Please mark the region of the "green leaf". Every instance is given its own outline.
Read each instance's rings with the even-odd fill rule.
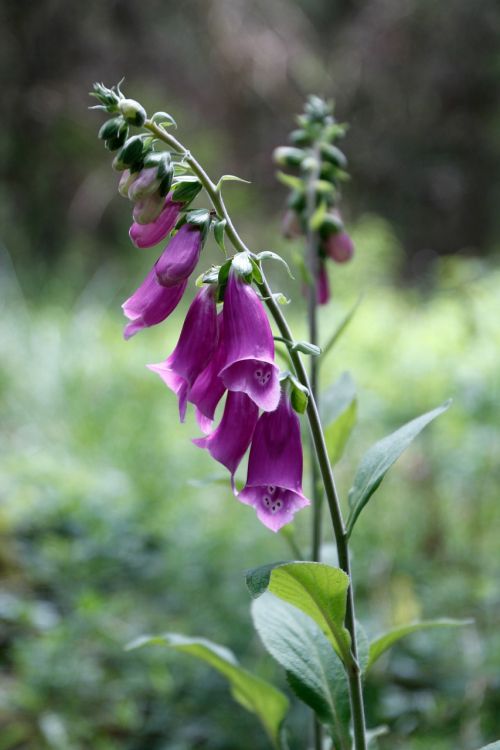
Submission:
[[[357,416],[357,401],[355,384],[348,372],[344,372],[337,381],[322,393],[320,397],[320,405],[322,421],[324,425],[324,434],[330,460],[332,465],[338,462],[344,453],[345,447],[355,425]]]
[[[190,638],[176,633],[168,633],[157,637],[144,636],[131,643],[127,648],[131,649],[152,644],[166,645],[176,650],[190,654],[208,663],[228,680],[233,698],[250,712],[255,714],[260,720],[274,747],[279,748],[281,727],[289,706],[288,698],[270,683],[242,668],[231,651],[219,645],[202,638]]]
[[[327,205],[325,201],[320,201],[319,205],[311,216],[309,222],[309,227],[313,232],[317,232],[321,227],[328,210]]]
[[[290,278],[294,280],[294,276],[293,276],[289,267],[286,261],[278,254],[271,251],[262,251],[256,255],[256,260],[261,261],[268,259],[275,260],[281,262],[285,267],[287,271]]]
[[[286,670],[289,684],[299,698],[314,710],[320,721],[330,729],[336,746],[342,750],[350,749],[349,724],[350,714],[348,685],[346,675],[340,660],[327,639],[313,620],[292,606],[270,594],[266,594],[252,603],[252,614],[254,625],[266,649],[277,662]]]
[[[228,174],[229,175],[223,175],[219,180],[216,186],[216,191],[220,191],[223,183],[228,181],[237,182],[248,184],[251,184],[251,182],[237,176]]]
[[[387,651],[395,643],[409,634],[423,630],[435,628],[452,627],[461,627],[473,624],[473,620],[461,620],[446,618],[440,618],[440,619],[416,622],[396,627],[379,636],[371,642],[369,649],[369,655],[367,669],[371,667],[385,651]]]
[[[250,260],[253,268],[253,279],[255,283],[259,285],[263,283],[263,278],[262,274],[261,269],[258,263],[254,258],[250,256]]]
[[[356,302],[345,316],[322,348],[322,357],[325,358],[328,353],[334,346],[346,329],[353,318],[364,296],[360,295]]]
[[[310,617],[317,623],[345,664],[349,664],[352,659],[350,649],[350,636],[344,625],[347,591],[349,584],[349,577],[341,570],[322,563],[310,562],[293,562],[291,563],[267,565],[249,572],[247,576],[247,584],[253,596],[257,596],[267,590],[296,607]]]
[[[278,181],[290,188],[298,191],[303,192],[304,186],[302,179],[298,177],[294,176],[278,171],[276,174]]]
[[[290,351],[296,352],[300,352],[307,355],[312,356],[318,357],[321,353],[321,349],[317,346],[309,342],[305,341],[294,341],[290,346]]]
[[[159,121],[158,124],[162,127],[174,127],[174,129],[177,129],[177,124],[173,117],[169,114],[165,112],[161,111],[153,114],[150,120],[154,122]]]
[[[224,253],[226,252],[225,248],[225,244],[224,240],[225,234],[226,219],[221,219],[213,222],[214,239],[218,245]]]
[[[347,524],[347,533],[349,537],[360,513],[381,483],[385,475],[389,469],[425,426],[450,407],[451,399],[435,409],[416,418],[372,446],[362,459],[355,476],[353,485],[349,493],[349,504],[351,509]]]

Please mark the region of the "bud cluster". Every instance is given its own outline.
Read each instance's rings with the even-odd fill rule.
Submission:
[[[344,228],[342,217],[338,207],[341,195],[341,183],[348,179],[346,157],[335,143],[345,135],[346,127],[336,122],[333,116],[333,105],[316,96],[310,96],[303,112],[297,119],[299,127],[290,133],[289,139],[292,145],[277,147],[274,152],[274,159],[278,166],[292,168],[296,174],[278,172],[278,179],[290,189],[287,209],[283,222],[283,234],[290,239],[315,233],[317,257],[313,266],[318,304],[326,304],[330,298],[329,282],[326,265],[328,259],[341,264],[351,259],[354,251],[352,240]],[[304,273],[307,279],[311,274]]]
[[[192,441],[229,470],[234,493],[242,503],[253,506],[259,519],[274,532],[292,520],[295,512],[310,503],[302,491],[302,452],[299,420],[294,410],[304,411],[308,398],[290,373],[281,373],[275,361],[274,337],[261,299],[251,284],[262,283],[260,256],[239,252],[219,266],[213,267],[197,279],[198,291],[189,308],[175,349],[163,362],[149,366],[175,394],[178,400],[180,421],[184,421],[189,402],[194,406],[198,424],[204,436]],[[101,127],[99,135],[109,150],[119,149],[113,161],[113,169],[122,172],[117,190],[133,203],[130,237],[136,248],[151,248],[166,240],[166,245],[140,286],[122,305],[128,323],[123,334],[127,340],[140,331],[163,322],[177,308],[199,259],[210,228],[222,250],[225,218],[205,208],[188,208],[203,186],[190,167],[187,153],[156,149],[165,143],[154,135],[159,129],[151,126],[159,117],[163,128],[174,123],[167,113],[158,113],[149,121],[141,117],[133,123],[134,113],[144,111],[140,104],[124,97],[118,86],[110,89],[96,83],[94,95],[100,100],[99,108],[115,116]],[[247,483],[241,493],[236,492],[234,474],[249,448]],[[224,395],[226,399],[220,423],[214,428],[215,412]],[[148,132],[129,136],[129,125],[145,125]]]

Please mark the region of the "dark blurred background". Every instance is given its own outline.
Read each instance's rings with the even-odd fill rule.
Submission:
[[[266,738],[247,713],[233,705],[224,682],[203,666],[159,648],[127,653],[123,645],[143,633],[169,630],[207,637],[231,647],[246,665],[288,689],[282,673],[267,657],[252,630],[242,570],[291,555],[284,538],[272,535],[234,500],[212,461],[188,441],[197,431],[193,420],[179,427],[174,399],[143,366],[166,357],[177,339],[183,307],[165,324],[123,343],[120,305],[150,268],[151,252],[134,250],[127,237],[131,205],[116,195],[117,176],[96,134],[103,117],[89,110],[88,92],[96,79],[110,85],[125,77],[125,92],[152,110],[167,110],[178,120],[180,137],[215,176],[230,172],[252,181],[251,186],[228,183],[224,195],[251,248],[279,249],[292,263],[302,245],[286,246],[279,229],[286,193],[274,177],[271,150],[284,142],[309,92],[335,98],[338,119],[351,123],[344,145],[352,178],[343,193],[344,217],[357,247],[354,262],[331,270],[333,301],[320,315],[323,341],[364,291],[364,299],[347,333],[323,365],[323,388],[349,369],[357,385],[358,426],[336,471],[344,499],[360,457],[373,441],[452,396],[454,407],[427,430],[392,471],[356,529],[352,544],[359,613],[369,635],[419,617],[475,617],[472,629],[409,638],[385,657],[366,684],[369,726],[388,725],[390,733],[379,741],[380,750],[471,750],[500,737],[499,461],[500,232],[500,5],[498,0],[200,0],[196,1],[4,0],[0,6],[1,125],[0,153],[0,750],[265,750]],[[294,298],[288,312],[298,336],[306,336],[299,288],[270,267],[273,283]],[[296,732],[291,750],[303,750],[309,715],[295,702],[291,722]],[[308,550],[310,514],[304,510],[295,524],[298,542]],[[221,258],[209,242],[202,263]]]

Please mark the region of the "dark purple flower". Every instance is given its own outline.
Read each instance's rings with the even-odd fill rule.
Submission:
[[[326,251],[333,260],[338,263],[343,263],[349,261],[352,257],[354,253],[354,245],[352,240],[348,233],[342,231],[329,236],[325,243]]]
[[[148,248],[157,244],[165,238],[173,229],[178,219],[182,204],[177,202],[172,201],[170,194],[165,200],[164,205],[158,217],[153,221],[147,224],[140,224],[134,221],[129,230],[129,235],[133,243],[139,248]]]
[[[234,492],[234,475],[250,443],[257,422],[259,411],[255,403],[244,393],[229,391],[221,421],[217,428],[206,437],[193,439],[193,443],[202,448],[207,449],[213,458],[223,464],[230,472]]]
[[[251,445],[246,486],[238,495],[238,499],[244,503],[255,507],[258,518],[262,523],[275,532],[292,519],[296,511],[311,503],[302,493],[302,449],[299,419],[293,410],[287,395],[283,393],[277,409],[273,412],[262,414],[257,423]]]
[[[123,303],[122,308],[126,317],[131,321],[125,328],[124,335],[126,340],[142,329],[158,324],[167,318],[177,306],[185,290],[187,283],[187,279],[175,286],[166,288],[160,285],[157,279],[155,268],[153,267],[137,290]]]
[[[217,344],[217,315],[215,299],[215,289],[210,285],[201,289],[192,302],[183,325],[177,345],[172,353],[163,363],[148,365],[148,368],[158,373],[165,383],[178,396],[180,420],[184,422],[188,396],[191,388],[199,374],[206,367],[214,352]]]
[[[188,400],[196,406],[196,414],[199,425],[203,432],[209,432],[214,418],[215,410],[226,389],[219,375],[220,370],[225,358],[225,354],[223,332],[223,316],[220,312],[217,319],[218,323],[218,344],[213,356],[210,360],[207,366],[199,375],[196,379],[190,391]]]
[[[200,228],[186,223],[179,230],[171,239],[155,266],[159,283],[164,286],[172,286],[189,277],[197,264],[200,255],[202,244],[202,236]]]
[[[272,411],[277,407],[280,395],[279,370],[274,361],[274,341],[270,325],[262,303],[253,289],[235,272],[231,270],[225,292],[223,312],[226,355],[224,366],[219,374],[225,386],[230,390],[245,392],[263,411]]]
[[[327,269],[324,260],[320,259],[319,263],[318,276],[316,282],[316,287],[317,303],[320,305],[324,305],[328,303],[331,296],[330,291],[330,287]]]

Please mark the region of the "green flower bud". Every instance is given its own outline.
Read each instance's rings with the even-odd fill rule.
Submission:
[[[140,103],[132,99],[122,99],[118,104],[120,111],[127,123],[140,127],[145,123],[147,116],[146,112]]]
[[[301,129],[296,129],[289,134],[289,139],[294,145],[299,146],[307,146],[311,145],[311,138],[309,134],[305,130]]]
[[[333,234],[337,234],[343,230],[343,223],[341,217],[337,211],[332,211],[331,213],[327,213],[324,217],[319,228],[319,233],[322,238],[327,238]]]
[[[283,146],[275,149],[273,154],[274,162],[281,166],[299,166],[306,156],[305,152],[301,149],[293,147]]]
[[[117,137],[121,127],[124,123],[123,118],[120,116],[111,119],[105,122],[100,129],[98,135],[98,139],[106,140]]]
[[[120,171],[128,167],[136,168],[142,165],[144,146],[143,139],[139,136],[133,136],[127,140],[115,158],[112,165],[115,170]],[[133,169],[133,171],[137,171],[137,169]]]
[[[335,146],[331,144],[327,143],[322,143],[320,147],[321,154],[324,160],[330,163],[339,168],[344,169],[347,167],[347,160],[345,156],[341,150]]]

